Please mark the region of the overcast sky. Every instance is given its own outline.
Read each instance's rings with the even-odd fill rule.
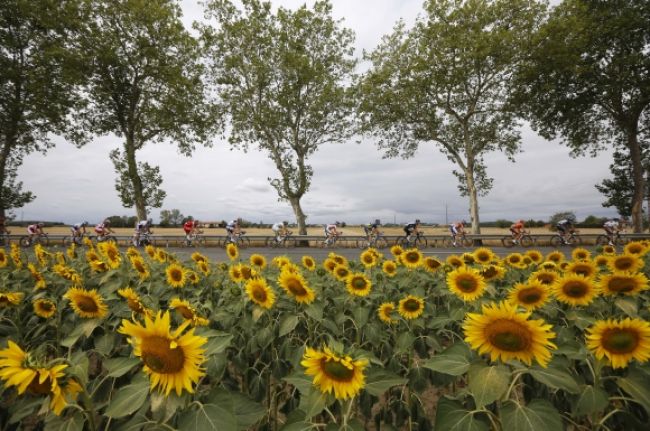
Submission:
[[[367,222],[379,217],[382,221],[403,223],[419,217],[426,222],[444,223],[463,218],[469,220],[468,198],[459,196],[456,179],[451,173],[454,167],[433,144],[423,144],[412,159],[384,159],[370,139],[358,144],[324,145],[310,160],[314,173],[312,187],[301,202],[309,223],[323,223],[341,220],[350,223]],[[274,166],[264,153],[231,151],[225,142],[215,141],[213,148],[198,148],[191,159],[180,155],[172,145],[148,145],[137,154],[138,159],[160,166],[164,181],[162,187],[167,193],[162,209],[179,208],[183,214],[207,221],[237,218],[270,223],[281,220],[294,220],[290,205],[277,201],[276,192],[268,185],[267,178],[277,176]],[[511,164],[500,152],[486,156],[488,173],[494,180],[494,187],[488,196],[479,198],[481,220],[530,218],[546,220],[558,211],[574,211],[580,220],[588,215],[612,216],[616,211],[602,207],[603,196],[593,186],[609,176],[610,152],[595,158],[570,158],[568,149],[557,142],[548,142],[528,129],[523,129],[522,151]],[[68,223],[86,220],[92,223],[111,215],[135,215],[134,209],[123,208],[114,187],[115,174],[108,153],[122,143],[116,138],[103,136],[80,150],[62,140],[45,156],[36,153],[27,157],[18,174],[25,188],[38,195],[35,201],[16,211],[17,219],[62,221]],[[421,0],[332,0],[334,17],[344,19],[344,25],[355,31],[357,54],[374,48],[400,17],[411,24],[421,10]],[[202,7],[194,0],[183,0],[182,4],[186,26],[202,18]],[[293,9],[306,2],[296,0],[272,0],[273,4]],[[154,220],[158,219],[159,209],[150,211]]]

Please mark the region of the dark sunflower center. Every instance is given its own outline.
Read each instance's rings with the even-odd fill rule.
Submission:
[[[555,279],[552,275],[548,274],[539,274],[536,276],[536,280],[543,284],[548,285],[552,284],[553,283]]]
[[[357,277],[356,277],[352,279],[351,285],[354,290],[364,290],[367,286],[366,282],[363,278]]]
[[[242,272],[236,269],[232,271],[233,278],[237,279],[242,278]]]
[[[374,262],[374,257],[371,255],[364,255],[363,258],[364,263],[370,264]]]
[[[3,295],[0,295],[0,304],[5,304],[9,303],[9,298]]]
[[[99,307],[94,299],[90,297],[83,296],[76,299],[76,303],[78,308],[83,312],[92,313],[97,312]]]
[[[497,319],[485,328],[485,334],[490,343],[497,347],[498,349],[510,352],[515,352],[528,350],[532,343],[532,337],[530,331],[524,326],[514,321],[505,319]]]
[[[521,260],[522,259],[518,256],[513,256],[509,257],[509,263],[515,263],[515,264],[520,262]]]
[[[334,261],[332,261],[327,263],[327,269],[331,271],[336,267],[337,263]]]
[[[137,272],[142,273],[146,272],[146,269],[143,264],[139,261],[135,261],[134,264],[134,266]]]
[[[51,391],[52,383],[51,378],[47,377],[45,381],[41,383],[39,381],[39,377],[37,374],[30,383],[27,389],[31,393],[35,395],[43,395],[47,394]]]
[[[476,259],[480,262],[488,262],[490,259],[491,258],[489,254],[485,253],[479,253],[476,257]]]
[[[346,268],[342,267],[338,267],[340,268],[337,268],[336,272],[339,277],[346,277],[349,273],[349,272]]]
[[[387,273],[392,273],[396,271],[396,266],[392,265],[386,265],[384,268]]]
[[[180,270],[175,268],[170,271],[170,278],[175,282],[179,282],[181,281],[183,277],[183,272]]]
[[[582,298],[587,294],[589,290],[589,286],[582,282],[578,281],[570,281],[565,284],[562,289],[565,295],[574,298]]]
[[[253,261],[253,263],[254,265],[259,267],[263,266],[264,263],[263,260],[259,258],[255,258]]]
[[[490,278],[494,277],[497,275],[497,271],[496,268],[492,267],[489,267],[481,271],[482,276],[489,279]]]
[[[617,328],[615,329],[610,329],[605,331],[602,336],[602,344],[604,348],[610,352],[617,354],[624,354],[634,352],[639,343],[639,334],[635,331],[625,328],[626,329]]]
[[[258,286],[253,289],[252,294],[256,301],[263,303],[267,300],[267,294],[265,290],[261,287]]]
[[[180,306],[175,309],[182,315],[183,318],[188,319],[192,319],[194,316],[194,314],[192,310],[185,306]]]
[[[244,279],[249,280],[252,274],[252,273],[251,269],[247,267],[242,267],[241,270],[242,275]]]
[[[289,279],[287,282],[287,289],[293,294],[298,297],[303,296],[307,294],[306,290],[300,281],[295,279]]]
[[[630,269],[633,265],[633,263],[631,259],[625,258],[620,258],[622,259],[617,259],[615,262],[615,267],[620,270],[625,270]]]
[[[523,289],[519,292],[518,297],[519,301],[524,304],[534,304],[540,301],[543,296],[543,292],[538,288],[532,287],[530,288]]]
[[[417,263],[419,260],[419,256],[417,253],[411,252],[405,254],[405,259],[410,263]]]
[[[459,277],[457,280],[457,287],[462,291],[466,293],[471,293],[476,291],[478,287],[478,285],[476,281],[473,277]]]
[[[403,308],[407,311],[412,313],[420,310],[420,303],[416,299],[410,299],[406,300],[403,304]]]
[[[165,337],[159,336],[152,336],[143,338],[141,346],[141,356],[143,361],[149,368],[155,372],[163,374],[173,374],[183,370],[184,361],[185,357],[182,348],[178,347],[172,349],[170,346],[171,340]]]
[[[579,275],[588,276],[590,276],[592,272],[590,267],[579,265],[574,268],[573,272]]]
[[[431,269],[435,269],[439,268],[441,264],[437,261],[433,259],[430,259],[426,261],[427,266]]]
[[[321,362],[321,368],[324,373],[331,379],[340,382],[347,382],[351,381],[354,376],[354,370],[347,367],[340,362],[332,359],[328,359],[324,358]]]
[[[633,280],[629,278],[625,277],[614,277],[609,281],[608,286],[609,290],[614,292],[625,293],[633,291],[635,288],[635,284]]]
[[[144,309],[142,305],[138,299],[134,298],[128,298],[127,302],[129,309],[130,309],[135,312],[140,313],[144,311]]]
[[[42,302],[40,303],[39,304],[39,308],[43,311],[48,312],[52,310],[53,308],[53,304],[48,302]]]

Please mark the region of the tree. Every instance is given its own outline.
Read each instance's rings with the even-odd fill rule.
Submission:
[[[24,206],[36,197],[30,192],[22,190],[22,182],[17,182],[17,171],[26,155],[36,151],[44,153],[54,145],[50,139],[53,134],[65,134],[71,139],[80,138],[69,125],[68,115],[77,101],[74,90],[84,77],[80,72],[78,52],[73,48],[78,29],[78,23],[83,21],[78,0],[49,1],[43,0],[5,0],[0,3],[0,216],[5,216],[7,210]]]
[[[116,188],[125,207],[135,207],[139,219],[147,219],[147,207],[161,207],[166,193],[160,189],[162,179],[159,168],[136,160],[136,152],[149,142],[159,143],[169,139],[176,144],[180,153],[189,157],[197,144],[209,145],[208,138],[218,125],[211,116],[202,79],[199,44],[182,26],[179,7],[172,0],[114,0],[109,2],[93,0],[92,15],[83,46],[92,59],[91,78],[85,93],[88,99],[87,109],[80,115],[86,128],[99,135],[113,133],[122,139],[122,149],[112,151],[110,155],[117,173]]]
[[[362,130],[379,138],[378,145],[388,156],[412,157],[421,143],[433,142],[459,169],[452,172],[458,178],[460,194],[469,197],[472,233],[480,233],[478,196],[487,194],[492,186],[492,179],[488,177],[484,157],[488,152],[501,151],[511,160],[520,147],[520,134],[517,128],[517,113],[511,110],[508,102],[511,96],[513,72],[522,55],[522,44],[535,27],[542,7],[527,1],[430,1],[425,2],[425,16],[408,31],[401,21],[395,28],[367,58],[373,65],[363,77],[359,84]]]
[[[161,210],[160,215],[160,226],[163,227],[171,226],[176,227],[183,223],[184,215],[177,209],[170,210]]]
[[[324,143],[343,143],[352,135],[351,116],[353,105],[349,84],[355,64],[352,54],[353,34],[331,18],[331,5],[326,1],[316,1],[311,10],[304,6],[293,12],[280,7],[274,15],[270,4],[255,0],[242,0],[244,11],[239,11],[229,0],[214,0],[208,3],[207,15],[217,20],[219,29],[203,25],[202,32],[209,54],[212,79],[230,121],[229,141],[233,147],[247,151],[251,145],[268,153],[281,176],[268,180],[276,190],[280,201],[288,201],[293,209],[301,234],[306,234],[305,216],[300,201],[310,188],[313,172],[307,159]]]
[[[641,124],[647,121],[650,98],[650,56],[648,49],[650,42],[650,3],[643,1],[619,0],[604,1],[588,0],[566,0],[553,10],[548,21],[537,33],[531,45],[531,54],[520,73],[520,103],[528,112],[533,126],[545,137],[550,139],[560,135],[564,143],[572,149],[574,155],[594,154],[605,148],[610,148],[618,142],[623,142],[630,161],[632,189],[631,211],[635,233],[642,231],[642,205],[644,197],[644,172],[639,135]]]

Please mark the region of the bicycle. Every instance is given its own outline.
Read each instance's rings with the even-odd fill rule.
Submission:
[[[112,235],[108,234],[106,235],[102,235],[92,236],[90,237],[93,242],[99,243],[103,242],[110,241],[117,243],[117,239]]]
[[[228,234],[224,242],[224,247],[231,243],[235,245],[239,248],[245,248],[250,247],[250,239],[244,236],[245,232],[243,231],[237,234],[233,233],[234,234]]]
[[[133,245],[136,247],[146,246],[149,245],[153,245],[153,242],[151,238],[151,233],[146,232],[144,233],[140,233],[139,238],[136,240],[135,236],[133,239]]]
[[[202,231],[195,233],[186,235],[185,239],[182,244],[182,245],[186,247],[203,247],[206,245],[206,241]]]
[[[603,234],[599,235],[596,239],[596,245],[607,245],[611,243],[616,246],[624,246],[630,242],[629,238],[624,237],[621,235],[621,231],[617,231],[611,235]]]
[[[428,244],[428,240],[427,239],[422,232],[417,232],[416,236],[412,235],[408,235],[403,237],[398,238],[397,244],[403,248],[414,248],[412,247],[421,248],[426,248]]]
[[[388,247],[388,242],[383,233],[381,232],[375,234],[369,234],[357,240],[357,247],[362,249],[373,247],[378,249],[382,249]]]
[[[520,234],[518,239],[515,239],[515,234],[508,235],[501,238],[502,245],[507,248],[512,247],[516,245],[520,245],[523,247],[529,247],[533,245],[534,241],[529,231],[524,231]]]
[[[20,247],[26,248],[32,246],[30,245],[39,244],[45,246],[49,245],[49,238],[47,233],[38,234],[33,236],[31,239],[29,235],[22,236],[19,240]]]
[[[558,247],[563,245],[572,246],[576,246],[582,244],[582,238],[579,236],[577,231],[572,231],[564,235],[558,232],[552,237],[551,236],[550,242],[551,246]]]
[[[285,232],[287,233],[277,236],[267,237],[265,245],[268,247],[286,247],[295,246],[295,239],[291,237],[293,233],[289,231]]]
[[[86,236],[86,234],[80,234],[82,235],[74,236],[70,235],[66,236],[64,236],[62,242],[64,247],[68,247],[72,244],[74,244],[78,246],[83,245],[83,240]]]
[[[442,240],[443,247],[449,248],[456,247],[470,247],[473,245],[473,241],[467,237],[465,232],[461,232],[456,234],[454,239],[454,236],[450,236],[446,237]]]
[[[337,233],[339,234],[333,235],[328,235],[323,241],[319,242],[319,246],[327,248],[328,247],[333,247],[338,241],[342,235],[342,232]]]

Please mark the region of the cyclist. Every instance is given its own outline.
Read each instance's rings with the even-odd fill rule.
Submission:
[[[457,235],[464,235],[465,233],[464,228],[466,223],[464,220],[462,221],[453,222],[450,226],[450,231],[452,239],[452,244],[455,248],[457,246],[456,239]]]
[[[241,225],[241,218],[238,218],[227,223],[226,228],[227,234],[230,239],[231,242],[236,243],[237,241],[236,237],[242,234],[241,228],[240,223]]]
[[[40,222],[38,223],[27,226],[27,230],[29,237],[29,242],[31,243],[34,237],[39,235],[43,235],[44,233],[43,229],[44,225],[44,223]]]
[[[137,247],[140,245],[140,238],[142,234],[152,234],[151,227],[153,223],[151,218],[147,220],[141,220],[136,224],[135,231],[133,237],[133,245]]]
[[[403,229],[405,233],[405,237],[408,244],[411,240],[411,235],[414,234],[417,236],[419,232],[420,220],[416,218],[415,222],[406,224]]]
[[[515,223],[513,223],[510,227],[510,231],[512,235],[512,243],[517,245],[520,239],[523,234],[525,225],[524,226],[524,221],[520,219]]]
[[[576,221],[574,216],[570,215],[568,217],[557,222],[556,227],[564,243],[566,244],[566,235],[574,231],[574,226]]]
[[[364,232],[368,240],[370,241],[372,237],[377,237],[380,233],[378,228],[382,225],[381,224],[379,219],[376,219],[375,221],[363,226]]]
[[[333,224],[328,224],[324,225],[324,232],[326,237],[325,242],[328,243],[332,242],[334,240],[339,237],[342,233],[341,231],[338,231],[338,226],[341,224],[337,221]]]
[[[272,225],[271,229],[275,235],[275,239],[277,243],[280,243],[284,237],[291,233],[288,229],[288,224],[287,220],[282,222],[278,222]]]
[[[609,245],[614,245],[614,237],[620,230],[621,226],[618,218],[612,218],[614,219],[609,219],[604,223],[603,227],[609,240]]]
[[[200,224],[198,220],[193,220],[190,218],[184,223],[183,228],[189,245],[191,245],[192,237],[203,232],[200,229]]]
[[[110,225],[111,224],[110,220],[106,219],[104,221],[96,225],[94,228],[95,233],[98,235],[98,240],[102,242],[103,238],[114,232],[111,228]]]
[[[82,236],[86,234],[86,226],[88,226],[88,221],[83,221],[85,222],[77,223],[73,224],[70,228],[72,237],[72,242],[77,243],[81,240]]]

